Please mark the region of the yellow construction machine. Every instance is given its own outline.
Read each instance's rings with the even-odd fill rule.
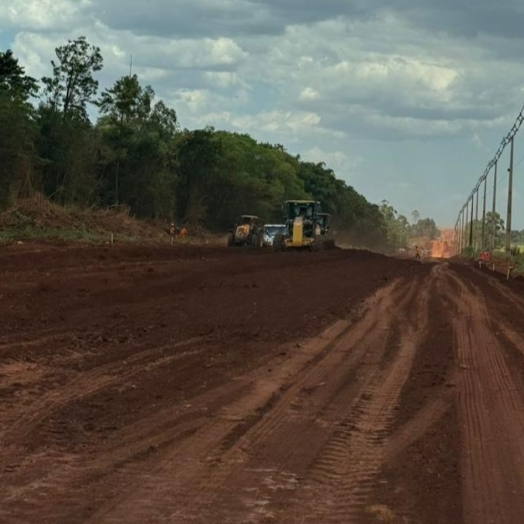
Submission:
[[[252,215],[241,215],[239,222],[229,231],[227,239],[227,246],[242,246],[246,245],[256,247],[262,247],[262,239],[263,229],[260,223],[259,217]]]
[[[276,251],[281,251],[289,249],[308,249],[312,251],[331,248],[335,247],[333,240],[329,239],[328,235],[329,231],[329,222],[330,214],[322,212],[321,203],[313,200],[289,200],[284,203],[283,210],[286,227],[285,232],[275,235],[273,242],[273,249]]]

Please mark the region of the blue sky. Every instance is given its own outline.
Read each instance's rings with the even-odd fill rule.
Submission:
[[[524,3],[519,0],[486,1],[454,0],[325,0],[316,3],[299,0],[43,0],[16,0],[0,4],[0,48],[11,48],[29,74],[38,77],[49,74],[54,48],[82,34],[101,48],[105,67],[98,77],[103,89],[128,72],[130,59],[143,84],[151,84],[158,96],[176,109],[181,126],[190,129],[207,126],[248,133],[258,140],[282,144],[292,153],[312,161],[322,161],[374,203],[386,199],[399,211],[409,217],[414,209],[435,219],[440,226],[453,226],[459,210],[514,121],[524,101]],[[524,129],[515,141],[514,227],[524,227]],[[497,209],[505,216],[509,150],[500,159]],[[491,208],[491,188],[487,197]]]

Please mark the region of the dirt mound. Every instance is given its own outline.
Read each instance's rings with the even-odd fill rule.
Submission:
[[[128,209],[122,206],[109,209],[101,209],[72,207],[64,207],[50,201],[42,195],[37,194],[32,198],[21,200],[13,207],[6,211],[0,213],[0,227],[6,237],[26,237],[30,238],[49,237],[62,238],[68,240],[80,239],[96,241],[109,238],[112,232],[115,238],[145,241],[165,241],[167,225],[161,221],[141,221],[130,216]]]

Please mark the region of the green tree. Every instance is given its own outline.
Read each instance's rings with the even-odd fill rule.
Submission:
[[[112,87],[105,90],[97,102],[99,108],[102,115],[108,116],[113,123],[118,123],[122,126],[141,126],[150,116],[153,101],[155,94],[151,86],[142,87],[139,82],[137,75],[125,76],[116,81]]]
[[[35,131],[33,107],[28,103],[28,99],[36,94],[38,87],[35,79],[25,74],[24,68],[20,66],[10,49],[5,52],[0,52],[0,207],[5,207],[19,196],[26,196],[32,192],[35,184],[33,166],[35,160],[34,147]]]
[[[412,228],[412,235],[415,237],[422,238],[426,240],[434,240],[440,236],[440,232],[436,225],[434,220],[430,218],[425,218],[423,219],[419,219]]]
[[[98,88],[98,81],[93,77],[94,73],[101,70],[103,66],[103,59],[99,48],[88,43],[83,35],[72,41],[68,40],[68,45],[58,47],[54,50],[59,61],[51,60],[53,75],[49,77],[43,77],[42,81],[45,86],[45,94],[47,98],[47,104],[54,110],[61,113],[66,118],[77,117],[84,120],[88,120],[87,111],[87,104],[93,102]]]
[[[87,104],[93,102],[99,83],[94,77],[94,73],[101,70],[103,61],[99,48],[88,43],[85,37],[82,36],[64,45],[56,48],[57,61],[51,60],[53,71],[52,77],[43,77],[45,102],[40,105],[37,116],[39,135],[37,143],[40,160],[39,171],[45,193],[50,197],[63,204],[73,202],[81,204],[91,204],[96,193],[96,152],[95,135],[87,114]]]
[[[493,213],[492,211],[486,213],[485,222],[485,227],[484,231],[485,239],[486,246],[490,246],[495,249],[501,248],[504,244],[504,239],[505,223],[498,212]],[[494,243],[492,246],[492,241]]]
[[[36,121],[39,131],[36,143],[39,157],[38,168],[44,193],[53,200],[61,204],[73,203],[83,205],[92,204],[96,196],[97,182],[96,172],[97,160],[97,153],[96,139],[90,122],[77,119],[63,119],[62,115],[49,106],[42,105],[38,108]]]
[[[175,209],[174,194],[176,176],[175,169],[175,139],[177,131],[177,121],[176,112],[160,100],[154,103],[155,91],[149,86],[144,87],[140,84],[137,75],[121,77],[113,86],[103,92],[97,104],[103,116],[99,120],[97,128],[101,138],[101,177],[103,196],[105,203],[127,203],[134,213],[140,216],[157,216],[172,217]]]
[[[8,49],[6,52],[0,52],[0,95],[5,96],[11,99],[16,99],[25,102],[32,96],[36,96],[38,89],[38,85],[35,79],[25,74],[24,68],[19,65],[18,59],[14,58],[12,51]]]
[[[391,249],[402,248],[408,247],[410,236],[410,229],[408,221],[405,216],[401,215],[392,207],[386,199],[381,202],[380,211],[384,218],[386,224],[388,244]]]
[[[214,191],[217,187],[216,181],[219,173],[219,161],[222,154],[221,144],[215,135],[213,128],[209,127],[201,130],[186,131],[180,136],[177,145],[178,182],[177,187],[177,210],[179,219],[195,223],[205,223],[209,225],[208,218],[208,206],[210,201],[216,198]]]
[[[375,249],[386,249],[388,244],[386,222],[378,206],[371,204],[351,186],[347,185],[344,181],[337,178],[335,173],[322,162],[316,163],[299,161],[298,175],[304,182],[304,187],[309,194],[322,203],[324,210],[332,215],[331,223],[333,231],[337,231],[338,236],[348,237],[350,245]]]

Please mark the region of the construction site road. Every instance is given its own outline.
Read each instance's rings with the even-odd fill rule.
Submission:
[[[119,246],[87,247],[41,245],[13,245],[0,251],[0,523],[223,523],[423,523],[512,524],[524,522],[524,311],[524,284],[457,261],[401,260],[363,251],[335,250],[314,253],[189,246],[163,248]]]

